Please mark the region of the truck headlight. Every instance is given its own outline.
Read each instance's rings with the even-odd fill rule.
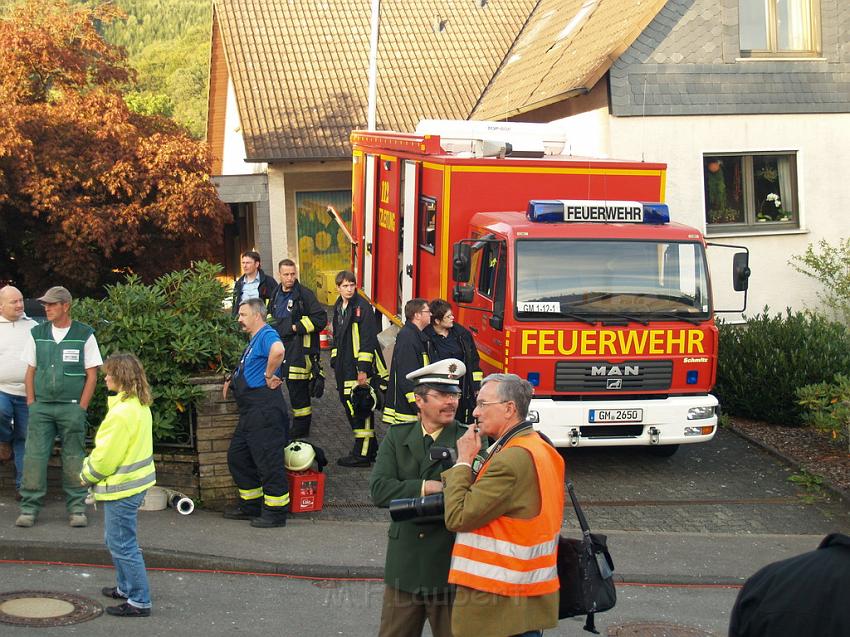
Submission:
[[[527,420],[532,423],[538,423],[540,422],[539,417],[539,412],[536,410],[529,410],[527,416]]]
[[[713,417],[715,413],[715,406],[705,406],[701,407],[693,407],[688,410],[687,420],[694,420],[705,419]]]

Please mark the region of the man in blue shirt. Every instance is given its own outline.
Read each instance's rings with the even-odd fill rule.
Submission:
[[[278,372],[284,357],[284,347],[276,331],[266,323],[266,306],[262,299],[250,299],[239,306],[238,321],[250,340],[233,375],[224,385],[223,394],[226,399],[228,389],[232,387],[239,411],[239,420],[228,450],[228,468],[239,490],[240,502],[237,506],[225,508],[224,517],[230,519],[251,520],[252,527],[269,528],[285,526],[290,499],[283,457],[289,426],[286,403],[280,390],[281,382]]]

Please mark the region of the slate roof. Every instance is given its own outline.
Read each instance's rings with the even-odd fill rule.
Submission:
[[[497,119],[536,108],[570,95],[576,89],[591,88],[662,7],[664,0],[381,0],[377,126],[381,130],[412,131],[420,119]],[[349,134],[352,129],[365,128],[371,0],[214,0],[215,18],[220,26],[229,71],[235,87],[248,161],[337,159],[350,156]]]

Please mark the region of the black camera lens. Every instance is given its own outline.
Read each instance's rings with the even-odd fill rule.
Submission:
[[[397,499],[390,501],[389,508],[390,515],[392,520],[398,522],[412,520],[419,522],[432,521],[443,518],[444,506],[444,498],[442,493],[439,493],[421,497]]]

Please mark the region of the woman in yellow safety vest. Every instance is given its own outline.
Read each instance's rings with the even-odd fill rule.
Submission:
[[[102,592],[108,598],[122,600],[121,604],[105,609],[109,615],[124,617],[148,617],[151,612],[150,591],[143,558],[137,541],[137,513],[147,489],[155,484],[156,477],[152,454],[152,420],[150,407],[152,396],[142,364],[134,354],[119,353],[109,357],[103,367],[107,389],[118,393],[108,398],[108,411],[97,432],[93,451],[84,461],[80,477],[83,485],[90,486],[96,500],[103,502],[104,512],[105,540],[112,557],[116,573],[117,587],[103,587]]]

